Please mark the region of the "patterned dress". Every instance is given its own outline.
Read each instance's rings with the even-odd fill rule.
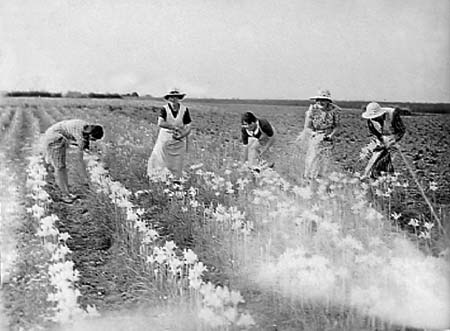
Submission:
[[[316,104],[311,105],[305,115],[307,123],[305,129],[311,129],[311,135],[305,134],[303,141],[304,149],[306,149],[305,164],[303,176],[306,178],[315,178],[326,173],[330,160],[333,144],[331,140],[324,140],[324,138],[332,132],[340,123],[340,108],[334,104],[330,103],[325,109],[321,108]]]
[[[70,120],[66,120],[56,123],[48,128],[43,136],[42,141],[45,154],[45,160],[49,163],[53,165],[56,169],[60,169],[66,167],[66,150],[68,146],[72,144],[77,146],[81,151],[88,146],[88,142],[83,135],[84,128],[90,124],[85,121],[78,119],[72,119]]]

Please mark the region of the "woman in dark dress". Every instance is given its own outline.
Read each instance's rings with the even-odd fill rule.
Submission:
[[[367,105],[365,112],[361,116],[367,120],[368,129],[373,136],[373,142],[369,151],[371,155],[362,177],[375,179],[384,174],[390,174],[394,173],[391,154],[395,147],[395,145],[405,134],[406,130],[397,108],[381,107],[377,102],[372,102]]]

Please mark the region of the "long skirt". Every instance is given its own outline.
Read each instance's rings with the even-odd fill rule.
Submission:
[[[154,147],[151,155],[148,161],[147,174],[152,179],[164,178],[171,173],[176,178],[181,178],[186,150],[186,139],[177,140],[167,136],[166,132],[160,132],[160,133]]]
[[[303,142],[302,142],[306,150],[305,155],[304,164],[304,168],[303,177],[306,178],[311,179],[326,175],[331,157],[332,147],[333,149],[333,143],[330,141],[323,141],[325,134],[323,133],[312,133],[309,137],[305,137]]]

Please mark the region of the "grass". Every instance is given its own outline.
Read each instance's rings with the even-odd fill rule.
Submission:
[[[42,131],[50,121],[71,117],[85,118],[105,125],[107,136],[96,150],[112,178],[130,191],[128,198],[140,212],[146,227],[158,230],[160,238],[142,253],[142,235],[133,228],[124,210],[116,207],[108,194],[83,189],[72,170],[73,188],[84,194],[82,204],[71,207],[54,206],[53,210],[61,216],[60,229],[68,230],[73,236],[69,244],[74,249],[74,260],[81,271],[81,280],[77,285],[82,291],[81,305],[96,304],[102,312],[118,309],[124,303],[130,308],[145,305],[146,309],[171,316],[181,309],[191,325],[209,328],[198,319],[198,312],[211,313],[211,306],[182,279],[185,272],[172,274],[167,261],[156,267],[145,262],[145,257],[171,241],[177,244],[176,254],[181,258],[183,249],[192,249],[208,268],[203,279],[241,292],[247,303],[239,305],[239,310],[248,309],[257,323],[257,330],[320,330],[395,330],[406,325],[425,328],[438,327],[445,323],[445,292],[449,263],[442,255],[450,244],[434,222],[428,238],[419,238],[430,218],[424,210],[413,209],[421,226],[407,225],[414,214],[405,212],[408,201],[418,202],[419,197],[398,184],[409,183],[407,176],[367,186],[349,174],[337,174],[313,183],[304,183],[296,170],[299,161],[288,141],[298,133],[302,117],[301,113],[282,108],[272,114],[273,107],[265,106],[258,110],[281,130],[277,168],[278,174],[267,170],[256,176],[236,162],[239,156],[239,130],[232,126],[232,119],[248,106],[231,107],[195,105],[191,108],[197,122],[186,167],[187,181],[180,187],[164,182],[148,182],[145,175],[146,163],[157,132],[153,124],[142,122],[141,113],[149,110],[152,116],[156,115],[150,106],[138,109],[137,103],[120,104],[122,114],[109,111],[108,103],[96,102],[81,105],[72,100],[63,104],[53,103],[43,115],[41,104],[35,111]],[[345,165],[353,157],[345,148],[354,149],[364,138],[351,133],[359,126],[350,120],[354,115],[350,112],[345,114],[348,120],[336,143],[341,163]],[[426,190],[434,204],[443,203],[447,197],[441,190],[441,181],[446,175],[441,172],[436,190]],[[439,214],[444,224],[448,226],[447,210],[444,206]],[[42,263],[23,254],[23,261],[34,265]],[[110,238],[110,244],[101,249],[98,245],[102,238]],[[420,309],[421,314],[410,314],[410,308]],[[237,325],[230,325],[221,329],[238,329]],[[430,130],[435,122],[426,122]],[[217,294],[208,294],[206,298],[212,299]],[[126,108],[134,109],[128,117]],[[214,312],[221,316],[226,310]],[[407,298],[408,305],[404,305],[402,299]],[[137,321],[142,317],[131,314]],[[173,328],[183,329],[183,324]]]

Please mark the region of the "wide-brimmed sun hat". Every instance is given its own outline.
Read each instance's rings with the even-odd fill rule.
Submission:
[[[332,102],[331,95],[331,94],[329,90],[319,90],[317,95],[309,98],[311,99],[309,100],[327,100],[331,102]]]
[[[380,116],[387,112],[388,108],[381,107],[378,103],[374,102],[370,102],[366,107],[365,110],[362,114],[361,116],[366,119],[372,119]]]
[[[185,93],[181,93],[179,90],[175,89],[174,89],[170,91],[165,95],[164,94],[164,99],[168,100],[169,97],[176,97],[180,99],[180,100],[184,98],[186,94]]]

